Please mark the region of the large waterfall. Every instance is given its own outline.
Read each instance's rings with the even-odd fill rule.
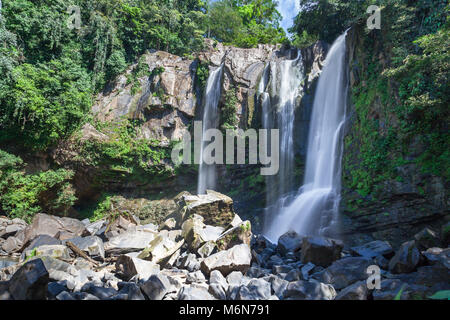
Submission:
[[[276,128],[280,130],[280,170],[278,174],[274,176],[268,176],[266,179],[266,224],[270,221],[272,217],[278,213],[287,202],[289,198],[287,195],[292,191],[293,183],[294,155],[294,140],[293,136],[295,109],[297,101],[301,94],[301,84],[304,79],[304,72],[303,63],[300,51],[298,51],[296,59],[288,60],[272,60],[266,67],[263,74],[258,91],[262,107],[263,114],[262,123],[264,129],[272,129]]]
[[[204,151],[205,147],[208,142],[205,136],[205,132],[209,129],[213,129],[218,128],[219,122],[219,115],[218,106],[221,94],[221,82],[223,71],[223,64],[218,68],[210,73],[206,86],[205,95],[203,117],[202,142],[201,146],[198,182],[198,188],[197,190],[198,194],[205,194],[207,189],[211,189],[214,190],[216,185],[216,168],[214,164],[212,165],[205,164],[204,159]]]
[[[340,200],[341,168],[343,145],[343,132],[346,116],[347,92],[348,88],[346,70],[346,47],[345,43],[346,33],[337,39],[331,48],[325,61],[319,80],[313,107],[309,133],[304,185],[300,189],[294,201],[287,205],[282,207],[277,216],[272,219],[265,231],[265,235],[272,241],[276,242],[280,236],[288,231],[292,230],[302,235],[330,235],[337,221],[338,208]]]

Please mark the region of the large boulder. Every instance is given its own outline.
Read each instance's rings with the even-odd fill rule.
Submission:
[[[99,237],[95,236],[89,236],[85,237],[78,237],[66,240],[72,243],[87,254],[93,258],[100,258],[101,260],[105,259],[105,251],[103,242]],[[65,243],[66,241],[62,242]]]
[[[360,246],[350,248],[352,249],[350,250],[355,254],[365,257],[370,258],[374,258],[378,256],[382,256],[387,258],[391,258],[394,253],[393,249],[389,242],[377,240]]]
[[[201,269],[204,273],[208,275],[214,270],[219,270],[225,277],[229,274],[234,271],[239,271],[245,273],[249,269],[251,262],[252,257],[251,253],[250,248],[247,244],[241,244],[234,247],[230,249],[225,251],[221,251],[208,257],[202,261],[201,265]]]
[[[348,287],[339,292],[340,293],[336,296],[335,300],[367,300],[369,291],[367,285],[366,281],[359,281]]]
[[[216,227],[203,224],[204,218],[196,214],[192,214],[182,225],[182,235],[191,250],[194,251],[196,250],[206,242],[211,241],[216,241],[225,230],[221,227]]]
[[[146,281],[140,285],[140,287],[144,294],[151,300],[162,300],[164,296],[168,293],[171,288],[171,285],[169,280],[165,275],[161,274],[156,274],[158,275],[153,275]]]
[[[373,261],[370,259],[362,257],[348,257],[336,261],[329,267],[319,274],[319,280],[324,283],[332,284],[335,289],[338,290],[345,288],[358,281],[367,280],[368,277],[367,270],[369,266],[373,265]]]
[[[418,249],[423,250],[424,250],[435,247],[439,247],[440,245],[440,241],[438,233],[428,228],[425,228],[414,236]]]
[[[304,281],[300,280],[298,281],[289,283],[286,288],[284,292],[283,299],[294,300],[333,300],[336,296],[336,292],[332,285],[322,283],[315,281]]]
[[[9,291],[15,300],[46,300],[47,288],[49,280],[49,274],[42,260],[40,259],[36,259],[26,263],[14,274],[9,283]]]
[[[233,220],[235,215],[233,208],[233,200],[227,196],[214,191],[208,190],[206,195],[195,195],[185,194],[181,196],[178,204],[180,208],[177,220],[180,225],[189,217],[195,214],[203,217],[203,222],[208,225],[217,226],[225,228],[229,226]]]
[[[32,249],[30,250],[24,251],[24,256],[26,260],[26,258],[35,257],[40,257],[47,256],[55,259],[70,260],[71,258],[69,249],[66,246],[62,245],[44,245]]]
[[[137,276],[138,280],[147,280],[151,276],[159,273],[160,269],[159,265],[150,261],[143,260],[133,256],[133,254],[127,254],[119,257],[116,262],[116,271],[127,281],[128,281],[135,276]]]
[[[216,243],[219,250],[226,250],[231,248],[236,245],[241,244],[246,244],[250,246],[252,234],[250,221],[244,221],[246,222],[241,222],[224,233],[217,239]]]
[[[184,243],[184,238],[177,242],[169,236],[169,232],[167,230],[163,230],[150,242],[149,246],[142,251],[138,256],[138,258],[151,261],[163,265],[168,261],[170,257],[174,254],[181,248]]]
[[[281,236],[278,240],[278,244],[277,249],[282,255],[285,255],[290,252],[295,253],[301,249],[302,248],[303,238],[294,231],[289,231]]]
[[[148,228],[138,227],[133,227],[125,232],[118,235],[109,239],[109,241],[104,244],[106,255],[115,255],[126,254],[132,252],[137,252],[147,248],[151,241],[155,238],[158,233],[156,230]]]
[[[263,279],[253,279],[245,286],[241,287],[237,296],[237,300],[268,300],[271,296],[271,284]]]
[[[88,235],[89,233],[86,229],[85,225],[79,220],[65,217],[60,217],[52,216],[45,214],[37,214],[34,218],[32,224],[28,226],[25,230],[25,237],[23,241],[25,245],[27,244],[40,235],[47,235],[56,238],[60,240],[65,240],[76,237],[81,236]]]
[[[403,244],[396,253],[394,257],[390,260],[389,265],[389,271],[394,274],[405,273],[409,273],[414,271],[417,267],[420,261],[420,253],[416,245],[415,241],[410,241]]]
[[[335,240],[319,237],[307,237],[303,239],[301,250],[301,261],[305,264],[309,262],[319,266],[326,267],[330,265],[335,261],[341,258],[341,252],[343,248],[342,242]]]

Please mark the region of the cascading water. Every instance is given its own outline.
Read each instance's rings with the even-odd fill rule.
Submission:
[[[287,195],[292,191],[293,181],[294,155],[294,145],[293,132],[296,103],[301,94],[301,84],[304,79],[304,73],[302,59],[300,51],[297,51],[297,59],[289,60],[275,60],[266,66],[260,85],[258,90],[263,112],[262,124],[264,129],[271,129],[278,128],[280,131],[280,172],[275,176],[268,176],[266,180],[267,189],[266,194],[266,222],[270,221],[270,217],[277,213],[288,200]]]
[[[203,159],[205,146],[208,142],[204,140],[206,130],[217,128],[219,124],[219,118],[218,105],[221,94],[221,82],[223,71],[223,64],[218,68],[211,72],[208,78],[205,94],[203,118],[202,139],[200,158],[200,162],[197,194],[205,194],[207,189],[215,189],[216,183],[216,170],[215,165],[209,165],[205,164]]]
[[[325,61],[323,70],[320,76],[314,102],[309,133],[305,178],[304,184],[293,202],[287,206],[283,206],[278,215],[272,219],[265,232],[266,237],[275,243],[281,235],[291,230],[303,235],[330,235],[337,221],[338,208],[340,200],[341,168],[343,145],[343,132],[346,116],[347,95],[346,54],[346,33],[337,39],[331,48]]]

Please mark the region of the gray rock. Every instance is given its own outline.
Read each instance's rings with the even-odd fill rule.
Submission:
[[[101,220],[94,222],[85,224],[86,228],[90,235],[94,236],[95,235],[103,228],[107,225],[107,221],[105,220]]]
[[[302,279],[304,280],[308,280],[312,271],[314,270],[315,266],[315,265],[311,263],[307,263],[307,264],[301,267]]]
[[[87,235],[88,233],[84,224],[80,220],[64,217],[60,217],[52,216],[44,214],[37,214],[34,218],[32,224],[25,229],[25,233],[24,244],[27,244],[40,235],[48,235],[52,237],[56,238],[60,240],[64,240],[80,236]]]
[[[334,262],[332,265],[320,273],[319,280],[324,283],[331,284],[336,290],[340,290],[349,286],[354,283],[358,281],[367,280],[368,276],[367,272],[367,268],[372,265],[373,265],[373,261],[370,259],[362,257],[349,257]]]
[[[144,249],[153,241],[157,234],[157,232],[147,229],[131,228],[133,229],[127,230],[127,231],[109,239],[109,241],[104,244],[106,255],[115,255],[126,254],[132,252],[138,252]]]
[[[199,270],[194,272],[188,273],[188,274],[186,278],[186,282],[189,284],[190,283],[201,283],[206,282],[206,279],[203,273]]]
[[[284,293],[289,283],[289,282],[279,277],[275,276],[271,276],[269,280],[270,284],[271,282],[272,293],[276,295],[279,299],[282,299],[284,295]]]
[[[246,271],[246,276],[250,277],[251,278],[259,278],[264,277],[267,273],[268,272],[264,269],[254,266],[250,268],[249,268],[247,272]]]
[[[372,294],[374,300],[395,300],[399,295],[401,300],[422,300],[426,298],[426,297],[435,293],[430,291],[429,288],[424,286],[404,283],[400,280],[396,279],[381,280],[381,290],[374,290]]]
[[[81,289],[82,292],[86,292],[95,296],[102,300],[106,300],[111,298],[111,297],[116,295],[118,292],[115,290],[111,288],[106,288],[94,285],[90,283],[84,285]]]
[[[425,229],[415,235],[414,238],[415,238],[417,247],[421,250],[425,250],[431,248],[440,246],[440,241],[438,233],[428,228],[425,228]]]
[[[391,258],[394,253],[392,246],[386,241],[381,241],[377,240],[357,247],[353,247],[352,246],[351,251],[356,254],[367,258],[374,258],[381,255],[387,258]]]
[[[366,281],[359,281],[361,282],[357,282],[350,286],[344,289],[336,296],[336,300],[367,300],[368,294],[368,290]]]
[[[384,270],[388,270],[389,266],[389,260],[384,257],[385,256],[380,255],[380,256],[375,257],[374,260],[375,265],[379,266],[380,268]]]
[[[35,248],[46,245],[60,245],[62,244],[60,240],[56,239],[55,238],[48,235],[39,235],[32,241],[31,242],[25,250],[24,248],[24,252],[27,252],[32,250]],[[25,259],[25,255],[23,253],[22,255],[22,259]]]
[[[208,275],[214,270],[219,270],[223,275],[227,275],[234,271],[240,271],[244,273],[247,271],[250,266],[252,257],[250,247],[246,244],[240,244],[242,245],[237,245],[228,250],[219,252],[210,256],[203,260],[201,264],[201,268],[204,273]]]
[[[56,300],[65,301],[77,300],[73,295],[66,291],[61,291],[55,298]]]
[[[17,233],[18,232],[25,229],[26,225],[27,224],[11,224],[13,225],[9,225],[4,229],[2,237],[5,239],[9,238],[8,237],[16,235]]]
[[[301,271],[297,269],[294,269],[287,273],[287,275],[283,278],[289,282],[294,282],[300,280],[305,280],[307,279],[303,279],[303,275]]]
[[[394,274],[405,273],[409,273],[414,271],[417,267],[420,261],[420,253],[416,246],[415,241],[410,241],[403,244],[392,259],[390,260],[389,265],[389,271]]]
[[[200,269],[200,263],[196,258],[195,254],[189,254],[182,258],[181,262],[180,267],[192,272],[196,271]]]
[[[140,287],[144,294],[151,300],[162,300],[165,294],[170,291],[171,285],[168,278],[161,274],[153,275],[146,281],[140,285]]]
[[[214,251],[216,249],[216,245],[214,241],[208,241],[199,248],[197,252],[201,258],[205,258],[210,256]]]
[[[95,236],[89,236],[85,237],[78,237],[70,239],[67,240],[62,242],[65,243],[68,241],[71,242],[94,259],[99,258],[103,260],[105,259],[105,251],[103,242],[99,237]]]
[[[161,225],[159,229],[162,230],[172,230],[176,228],[176,225],[177,223],[175,218],[170,218],[166,220],[161,224]]]
[[[132,256],[132,254],[127,254],[119,257],[116,262],[116,271],[123,276],[126,281],[128,281],[135,276],[140,280],[147,280],[151,276],[159,273],[160,269],[160,266],[150,261],[146,261]]]
[[[293,268],[291,266],[285,265],[274,265],[272,268],[272,273],[277,275],[282,274],[286,274],[290,272]]]
[[[176,237],[171,238],[170,233],[173,233],[174,231],[163,230],[151,241],[147,248],[142,251],[138,256],[139,258],[147,260],[151,260],[152,262],[164,265],[169,261],[171,256],[177,252],[182,246],[184,243],[184,239],[182,239],[178,242],[176,242]]]
[[[227,275],[226,279],[229,285],[232,285],[239,286],[242,282],[243,275],[242,272],[236,271],[234,271]]]
[[[314,281],[303,281],[302,280],[298,281],[289,283],[284,292],[283,299],[296,300],[333,300],[336,296],[336,292],[333,286],[326,284]]]
[[[301,251],[301,261],[305,264],[309,262],[319,266],[326,267],[330,265],[341,257],[341,252],[343,248],[343,244],[339,241],[320,237],[307,237],[303,239]]]
[[[58,282],[51,282],[48,284],[47,291],[47,297],[52,300],[56,299],[56,298],[61,292],[66,291],[67,291],[67,287],[62,284]]]
[[[0,281],[0,301],[11,300],[13,300],[12,296],[9,291],[9,282],[7,281]]]
[[[80,300],[89,301],[94,300],[92,301],[100,300],[100,298],[96,297],[96,296],[86,292],[76,292],[72,294],[72,297],[76,298],[74,299],[76,300]]]
[[[178,296],[179,301],[180,300],[215,300],[215,298],[205,289],[194,287],[188,287],[186,286],[182,288],[181,289]]]
[[[294,253],[300,250],[302,246],[303,237],[299,235],[294,231],[290,231],[279,237],[277,249],[282,255],[285,255],[289,253],[289,252]]]
[[[210,284],[208,291],[210,293],[217,299],[220,300],[226,300],[227,296],[226,295],[226,290],[221,285],[214,283],[215,284]],[[227,287],[228,289],[228,286]]]
[[[227,291],[229,285],[226,278],[224,277],[220,271],[216,270],[215,270],[211,272],[209,281],[210,285],[217,285],[221,287],[222,287],[225,292]],[[238,272],[234,272],[231,274],[227,276],[230,277],[231,281],[235,280],[233,278],[240,275],[240,279],[235,281],[241,283],[240,282],[242,278],[242,274]]]
[[[140,288],[137,284],[133,283],[129,283],[123,282],[124,283],[119,283],[119,287],[120,289],[119,294],[126,294],[127,296],[127,300],[145,300],[145,298]]]
[[[49,280],[49,274],[45,267],[44,262],[40,259],[36,259],[24,264],[11,278],[9,286],[9,291],[15,300],[45,300],[47,291],[47,287]]]
[[[23,253],[25,258],[30,257],[44,257],[42,256],[50,257],[55,259],[70,260],[71,258],[69,249],[64,245],[45,245],[34,248]]]
[[[253,279],[245,286],[241,287],[237,296],[237,300],[268,300],[271,296],[271,284],[263,279]]]
[[[9,254],[17,252],[21,249],[23,245],[23,241],[16,237],[12,236],[10,237],[9,237],[2,243],[1,248],[3,251]]]

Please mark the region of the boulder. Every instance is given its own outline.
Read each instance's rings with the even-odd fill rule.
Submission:
[[[158,235],[156,236],[154,240],[151,241],[148,247],[141,252],[138,256],[138,258],[151,261],[158,264],[165,265],[172,255],[176,253],[180,249],[184,243],[184,239],[178,242],[173,241],[168,235],[167,231],[163,231]]]
[[[39,235],[41,236],[37,236],[23,251],[22,258],[24,261],[25,257],[24,253],[32,250],[35,248],[46,245],[62,245],[61,241],[55,238],[48,235]]]
[[[271,283],[272,293],[278,297],[280,299],[282,299],[284,295],[284,293],[289,283],[288,281],[276,276],[273,276],[273,275],[269,277],[269,282]]]
[[[336,296],[336,292],[332,285],[330,285],[314,281],[303,281],[302,280],[298,281],[289,283],[285,289],[283,298],[291,300],[333,300]]]
[[[64,240],[80,236],[88,235],[89,234],[84,224],[80,220],[64,217],[60,217],[52,216],[44,214],[37,214],[34,218],[32,224],[25,229],[25,233],[24,244],[27,244],[40,235],[47,235],[56,238],[60,240]]]
[[[303,239],[304,238],[300,236],[294,231],[289,231],[281,236],[278,240],[278,244],[277,249],[280,254],[285,255],[290,252],[294,253],[300,250],[302,246]]]
[[[305,264],[309,262],[319,266],[326,267],[330,265],[335,261],[341,258],[341,252],[343,248],[343,244],[339,241],[320,237],[307,237],[303,239],[301,250],[301,261]]]
[[[179,266],[179,267],[187,270],[191,272],[192,272],[196,271],[200,269],[200,263],[196,258],[195,254],[187,254],[185,255],[180,257]]]
[[[46,300],[47,288],[49,280],[49,274],[42,260],[40,259],[36,259],[24,264],[12,277],[9,284],[9,291],[15,300]]]
[[[178,295],[178,300],[215,300],[215,298],[209,293],[207,289],[190,286],[185,286],[183,287],[182,287]]]
[[[200,257],[203,258],[209,257],[216,249],[216,243],[213,241],[209,241],[205,243],[198,249],[198,251],[197,252]]]
[[[160,266],[154,262],[143,260],[133,256],[131,253],[126,255],[121,255],[117,260],[115,266],[118,273],[122,275],[125,280],[128,281],[136,275],[138,280],[146,280],[150,278],[150,276],[158,274],[160,270]]]
[[[241,244],[246,244],[250,246],[252,234],[250,221],[246,221],[240,223],[236,226],[232,228],[224,233],[218,238],[216,242],[219,250],[226,250],[231,248],[236,245]]]
[[[127,300],[145,300],[145,298],[140,288],[137,284],[130,282],[122,282],[118,284],[119,290],[120,288],[119,294],[126,294],[127,296]]]
[[[151,241],[156,237],[157,234],[158,233],[150,229],[136,228],[132,228],[124,232],[117,236],[110,238],[109,241],[104,244],[106,255],[115,255],[126,254],[132,252],[137,252],[147,248]]]
[[[1,249],[8,254],[16,253],[17,252],[21,250],[23,246],[23,240],[18,237],[13,236],[9,236],[1,245]]]
[[[205,225],[203,222],[204,218],[201,216],[195,214],[186,219],[186,220],[182,225],[182,235],[191,250],[197,250],[200,246],[206,242],[211,241],[215,241],[219,238],[222,233],[224,229],[220,227],[216,227]]]
[[[194,196],[189,194],[182,195],[179,202],[180,209],[178,215],[178,220],[181,225],[184,221],[189,217],[195,214],[203,217],[205,224],[210,225],[217,226],[225,228],[229,226],[233,220],[235,216],[233,208],[233,200],[227,196],[211,190],[207,190],[207,194]]]
[[[359,281],[348,287],[339,292],[339,294],[337,295],[335,300],[367,300],[368,296],[368,289],[366,281]]]
[[[416,246],[415,241],[410,241],[403,244],[392,259],[390,260],[389,265],[389,271],[394,274],[405,273],[409,273],[414,271],[417,267],[420,261],[420,253]]]
[[[198,271],[188,273],[187,277],[186,278],[186,283],[190,284],[191,283],[201,283],[206,282],[206,279],[203,273],[199,270],[196,270]]]
[[[418,248],[418,249],[423,250],[427,250],[427,249],[440,246],[440,241],[438,233],[437,233],[432,230],[428,228],[425,228],[414,236],[415,241]]]
[[[271,284],[263,279],[253,279],[245,286],[241,287],[237,296],[237,300],[268,300],[271,296]]]
[[[111,288],[107,288],[99,286],[94,285],[91,283],[87,283],[81,288],[81,292],[85,292],[90,294],[102,300],[107,300],[118,293],[115,289]]]
[[[144,294],[151,300],[162,300],[166,293],[168,293],[171,287],[171,285],[167,277],[161,274],[156,274],[158,275],[153,275],[146,281],[140,285],[140,287]]]
[[[214,270],[218,270],[225,276],[229,274],[234,271],[239,271],[245,273],[250,266],[252,258],[250,248],[247,244],[241,244],[234,247],[225,251],[221,251],[217,253],[210,256],[202,261],[201,268],[204,273],[208,275]]]
[[[95,236],[89,236],[85,237],[79,237],[68,239],[62,243],[71,242],[81,250],[93,258],[96,259],[100,258],[101,260],[105,260],[105,251],[103,241],[99,237]]]
[[[94,236],[95,235],[103,228],[107,226],[107,221],[103,219],[101,220],[90,223],[85,224],[86,228],[90,235]]]
[[[405,283],[400,280],[396,279],[387,279],[381,281],[381,290],[374,290],[372,294],[374,300],[388,300],[392,301],[400,297],[400,300],[424,300],[427,296],[432,294],[427,287],[418,285],[410,284]]]
[[[382,256],[387,258],[391,258],[393,256],[394,252],[392,246],[386,241],[382,241],[379,240],[368,243],[367,243],[361,246],[353,247],[350,249],[354,254],[365,257],[370,258],[374,258],[378,256]]]
[[[373,261],[370,259],[362,257],[348,257],[340,260],[336,261],[329,267],[320,273],[318,278],[321,282],[333,285],[336,290],[340,290],[349,286],[354,283],[358,281],[366,280],[369,276],[367,273],[367,268],[372,265],[373,265]]]
[[[176,225],[177,223],[175,218],[169,218],[162,223],[159,228],[161,230],[172,230],[176,228]]]
[[[45,256],[50,257],[55,259],[70,260],[71,258],[69,249],[64,245],[43,245],[24,252],[25,260],[26,258],[35,257],[41,257]]]
[[[47,297],[52,300],[56,299],[57,296],[62,292],[67,290],[66,286],[59,282],[51,282],[48,284],[47,291]]]

